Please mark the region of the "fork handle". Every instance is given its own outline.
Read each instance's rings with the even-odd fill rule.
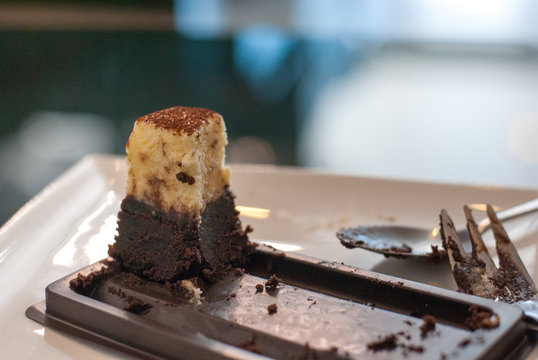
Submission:
[[[525,319],[526,324],[527,322],[527,327],[535,333],[538,333],[538,303],[535,301],[530,300],[526,301],[522,301],[514,304],[524,311]]]
[[[538,211],[538,199],[534,199],[529,201],[501,211],[497,212],[497,216],[500,222],[501,222]],[[486,218],[478,224],[478,229],[480,233],[484,232],[486,230],[490,227],[490,222],[489,218]]]

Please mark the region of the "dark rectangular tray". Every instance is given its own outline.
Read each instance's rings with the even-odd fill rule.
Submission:
[[[250,259],[244,273],[232,272],[203,293],[203,302],[190,302],[172,294],[166,287],[139,279],[133,283],[131,274],[119,273],[100,280],[91,296],[83,296],[70,289],[69,282],[79,274],[88,274],[103,267],[100,262],[54,282],[47,287],[45,303],[34,305],[27,310],[27,316],[46,325],[143,358],[242,359],[263,358],[292,359],[345,359],[368,358],[399,359],[403,357],[422,359],[488,359],[505,358],[525,340],[525,328],[522,312],[516,307],[335,263],[322,261],[295,254],[283,254],[270,248],[260,246]],[[465,324],[471,304],[495,313],[501,318],[498,328],[471,331]],[[274,273],[283,281],[275,292],[256,293],[256,284],[262,284]],[[373,351],[367,346],[392,335],[398,345],[392,349]],[[137,314],[124,310],[132,298],[152,306],[144,314]],[[421,337],[424,315],[435,316],[436,329]],[[277,313],[270,315],[267,311],[268,304],[277,304]]]

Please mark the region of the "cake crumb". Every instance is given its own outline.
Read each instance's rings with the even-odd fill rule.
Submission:
[[[276,313],[278,308],[276,304],[277,303],[272,303],[274,304],[270,304],[267,308],[269,314],[272,315]]]
[[[471,305],[468,310],[468,316],[465,320],[465,324],[472,330],[475,330],[481,328],[487,328],[485,329],[494,328],[499,326],[499,316],[490,310],[481,308],[476,305]]]
[[[253,336],[253,337],[245,341],[238,346],[243,349],[254,353],[261,354],[261,352],[257,347],[255,343],[255,336]]]
[[[466,338],[461,341],[460,342],[458,345],[460,348],[463,348],[467,346],[471,343],[471,339],[470,338]]]
[[[265,283],[265,289],[269,291],[274,290],[276,289],[280,282],[280,280],[277,276],[273,274]]]
[[[198,278],[190,278],[192,279],[179,280],[174,283],[166,283],[166,285],[170,290],[173,295],[180,297],[193,303],[198,303],[201,299],[202,291],[200,287],[200,282]]]
[[[411,344],[409,345],[405,345],[404,348],[404,357],[408,353],[410,352],[423,353],[425,349],[424,348],[424,347],[420,345],[415,345]]]
[[[264,286],[263,285],[258,283],[258,284],[255,285],[256,291],[256,293],[262,293],[264,289]]]
[[[397,338],[396,334],[390,334],[386,336],[377,341],[372,342],[368,344],[367,343],[367,348],[375,352],[383,350],[394,350],[397,346]]]
[[[428,253],[428,258],[432,260],[436,263],[438,263],[446,259],[447,255],[445,250],[443,249],[439,250],[438,246],[436,245],[431,245],[432,252],[430,253]]]
[[[126,298],[127,296],[125,292],[120,288],[117,288],[113,286],[110,286],[108,289],[109,293],[113,295],[115,295],[121,298]]]
[[[430,315],[427,315],[423,317],[423,323],[420,328],[421,332],[421,338],[424,339],[427,335],[429,333],[435,329],[436,325],[436,318]]]
[[[69,288],[82,295],[91,296],[97,287],[99,282],[104,279],[110,276],[114,272],[117,265],[114,261],[102,261],[103,266],[98,270],[94,270],[87,274],[78,273],[76,277],[69,281]]]
[[[128,297],[127,301],[127,305],[122,309],[128,311],[135,314],[140,314],[142,315],[148,313],[149,311],[153,306],[152,304],[144,302],[141,300],[137,298],[132,297]]]
[[[389,334],[383,337],[379,337],[378,340],[372,342],[366,345],[368,349],[375,352],[383,350],[388,351],[392,351],[398,348],[402,349],[402,353],[403,357],[407,357],[411,352],[419,353],[423,353],[426,349],[421,345],[411,344],[404,342],[398,341],[400,336],[409,342],[411,339],[411,335],[403,330],[399,332]]]

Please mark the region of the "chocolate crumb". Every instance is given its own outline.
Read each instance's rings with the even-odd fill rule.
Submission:
[[[367,343],[367,348],[375,352],[383,350],[394,350],[397,346],[397,338],[396,334],[390,334],[377,341],[372,342],[368,344]]]
[[[389,249],[397,253],[411,253],[412,251],[412,247],[404,243],[399,247],[395,246],[391,246]]]
[[[120,288],[117,288],[113,286],[110,286],[108,289],[109,293],[110,293],[113,295],[115,295],[121,298],[126,298],[127,296],[125,292]]]
[[[189,278],[191,279],[179,280],[173,283],[168,282],[164,283],[169,290],[172,295],[188,300],[194,299],[197,295],[193,288],[190,286],[188,286],[189,282],[191,283],[194,288],[201,288],[202,284],[199,278]]]
[[[245,341],[238,346],[243,349],[254,353],[261,354],[261,352],[256,346],[255,341],[255,337],[253,336],[252,338]]]
[[[266,290],[271,291],[276,289],[280,282],[280,280],[277,276],[273,274],[265,283],[265,286]]]
[[[180,172],[176,174],[176,176],[177,180],[183,183],[187,183],[189,185],[193,185],[195,182],[195,178],[189,175],[184,172]]]
[[[463,262],[464,260],[464,256],[460,253],[459,248],[457,244],[452,238],[451,236],[448,236],[445,243],[445,248],[447,248],[451,250],[452,254],[452,256],[456,262]]]
[[[406,320],[403,322],[407,325],[412,326],[413,324],[411,321],[407,320]]]
[[[420,345],[415,345],[411,344],[409,345],[405,345],[404,348],[407,352],[408,351],[419,353],[423,353],[425,349],[424,348],[424,347]]]
[[[461,348],[463,348],[467,346],[471,343],[471,339],[470,338],[466,338],[464,339],[457,345]]]
[[[447,257],[447,255],[446,250],[442,249],[440,251],[437,245],[431,245],[432,252],[430,253],[428,253],[428,258],[432,260],[436,263],[438,263],[446,259]]]
[[[471,305],[468,309],[468,315],[464,322],[471,330],[475,330],[480,328],[484,328],[488,329],[493,328],[499,326],[499,316],[490,310],[478,307],[477,305]]]
[[[99,281],[104,279],[111,275],[115,270],[117,266],[116,262],[110,261],[112,262],[104,262],[104,266],[102,266],[99,270],[93,271],[85,275],[78,273],[76,277],[69,282],[69,288],[82,295],[87,296],[91,296],[97,286]]]
[[[128,304],[122,309],[128,311],[135,314],[144,314],[148,313],[151,308],[153,307],[152,304],[144,302],[141,300],[136,298],[130,297],[126,300]]]
[[[255,287],[256,289],[256,293],[262,293],[264,288],[265,287],[261,284],[256,284]]]
[[[436,321],[435,317],[428,315],[427,315],[423,317],[423,323],[420,328],[421,332],[421,338],[424,339],[427,335],[430,332],[434,330],[436,325]]]
[[[269,314],[271,315],[277,312],[278,307],[277,307],[276,303],[272,303],[274,304],[270,304],[267,308]]]
[[[232,293],[226,297],[226,301],[232,300],[231,299],[236,297],[236,293]]]

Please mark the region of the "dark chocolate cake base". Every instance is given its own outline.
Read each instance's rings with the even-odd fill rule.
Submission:
[[[164,283],[200,276],[209,281],[215,281],[222,277],[231,266],[242,266],[253,249],[253,245],[248,240],[247,234],[250,229],[242,230],[232,193],[227,189],[220,198],[207,204],[199,219],[188,214],[173,211],[167,212],[128,196],[122,201],[121,210],[118,215],[118,234],[115,244],[110,247],[109,255],[118,260],[126,270],[153,281]]]

